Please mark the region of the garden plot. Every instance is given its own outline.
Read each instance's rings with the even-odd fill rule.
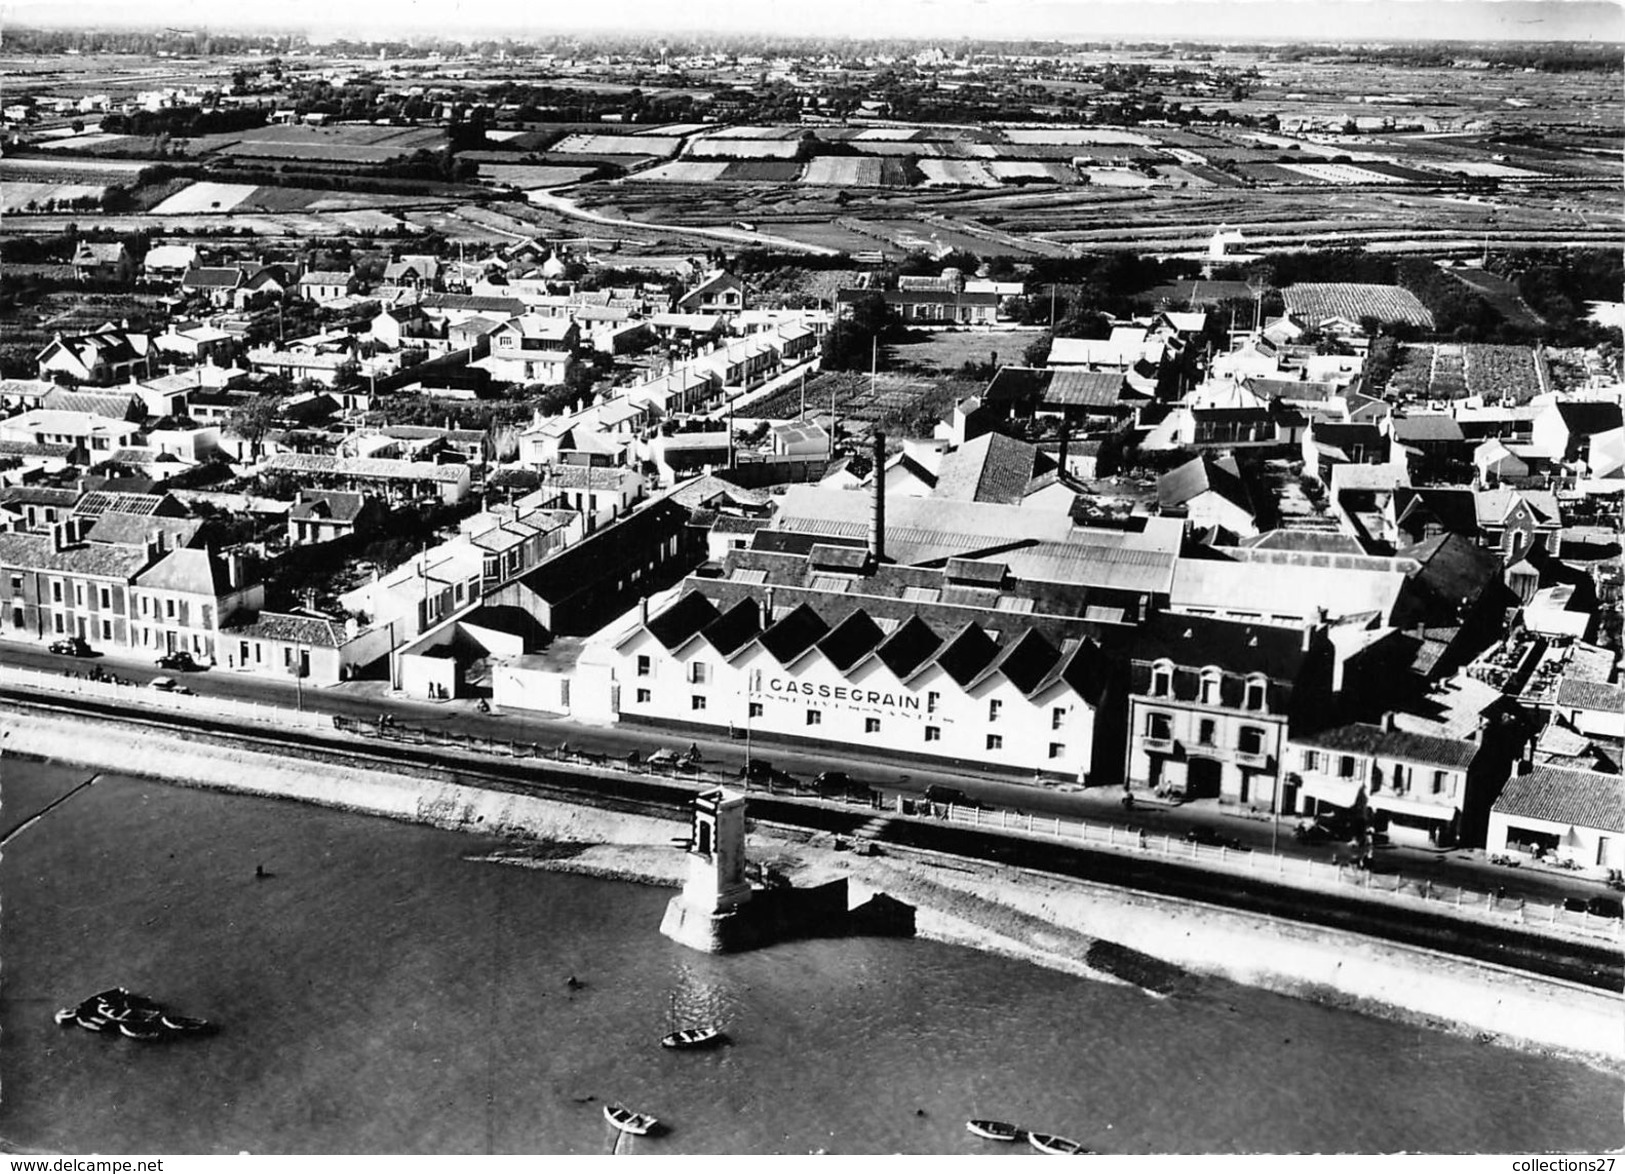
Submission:
[[[673,162],[660,165],[628,176],[628,180],[650,182],[693,183],[708,182],[720,179],[732,164],[721,161],[708,162]]]
[[[925,178],[925,186],[983,187],[998,187],[1000,182],[990,171],[990,165],[973,161],[927,159],[920,162],[920,169]]]
[[[552,151],[561,154],[588,155],[653,155],[671,154],[683,141],[676,137],[643,135],[570,134],[553,146]]]
[[[1180,163],[1189,164],[1205,164],[1209,161],[1204,155],[1188,149],[1172,146],[1163,146],[1161,149]]]
[[[1291,171],[1297,172],[1313,180],[1341,185],[1399,184],[1405,181],[1397,177],[1345,164],[1302,164],[1295,163],[1278,165]]]
[[[708,130],[713,124],[671,124],[662,126],[653,127],[635,132],[639,135],[682,137]],[[487,138],[493,137],[492,132],[487,131]]]
[[[846,187],[881,187],[884,181],[883,160],[866,158],[834,157],[816,157],[808,163],[802,178],[804,184]]]
[[[692,141],[684,157],[703,158],[715,157],[730,159],[762,159],[789,160],[794,159],[799,149],[799,143],[785,140],[722,140],[707,138]]]
[[[1154,146],[1158,140],[1146,135],[1126,130],[1049,128],[1029,129],[1008,128],[1004,132],[1005,140],[1012,144],[1059,145],[1119,145]]]
[[[706,138],[758,140],[772,140],[786,137],[786,128],[780,127],[753,125],[733,126],[715,130],[710,123],[693,127],[693,131],[708,130]],[[799,128],[794,128],[794,134],[799,137]]]
[[[1194,170],[1176,166],[1160,165],[1156,168],[1158,177],[1177,187],[1196,187],[1200,188],[1216,186],[1213,181],[1199,174]]]
[[[260,189],[255,185],[206,182],[195,183],[167,198],[151,210],[152,215],[169,215],[230,212]]]

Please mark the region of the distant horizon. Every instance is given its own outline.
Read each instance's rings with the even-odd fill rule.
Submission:
[[[338,15],[328,0],[282,0],[270,18],[263,6],[204,0],[89,0],[65,11],[59,0],[0,0],[0,22],[9,27],[70,31],[177,31],[248,35],[299,35],[314,40],[408,41],[430,37],[456,41],[555,37],[706,36],[874,40],[1014,42],[1018,41],[1255,44],[1310,43],[1377,44],[1432,42],[1625,43],[1625,6],[1606,0],[891,0],[883,5],[863,0],[824,0],[770,13],[751,0],[709,0],[684,6],[679,19],[665,0],[598,0],[590,8],[541,0],[455,0],[449,5],[421,0],[351,0]]]

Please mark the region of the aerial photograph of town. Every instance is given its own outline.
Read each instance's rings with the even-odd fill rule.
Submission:
[[[0,42],[0,1149],[8,1168],[170,1174],[306,1156],[1090,1155],[1106,1164],[1252,1156],[1514,1155],[1494,1170],[1607,1172],[1625,1143],[1625,681],[1620,644],[1625,481],[1625,7],[1607,0],[818,0],[806,5],[283,0],[280,4],[2,0]]]

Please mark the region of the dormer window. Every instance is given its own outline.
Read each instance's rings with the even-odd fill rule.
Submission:
[[[1172,666],[1170,662],[1156,662],[1152,667],[1150,695],[1164,697],[1172,695]]]
[[[1220,691],[1221,675],[1219,670],[1210,667],[1202,670],[1199,699],[1202,704],[1207,705],[1218,704],[1220,697]]]

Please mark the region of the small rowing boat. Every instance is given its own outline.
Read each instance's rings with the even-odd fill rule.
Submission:
[[[725,1036],[721,1028],[713,1026],[703,1026],[680,1030],[667,1035],[661,1039],[661,1046],[671,1049],[691,1050],[712,1047],[724,1042]]]
[[[1023,1131],[1015,1125],[1007,1122],[987,1119],[971,1119],[966,1124],[967,1130],[978,1137],[1005,1142],[1014,1142],[1022,1136]]]
[[[146,1041],[160,1039],[164,1033],[161,1026],[156,1025],[154,1021],[144,1021],[137,1024],[122,1021],[118,1025],[122,1034],[129,1038]]]
[[[1029,1132],[1028,1139],[1033,1148],[1045,1154],[1060,1155],[1080,1155],[1090,1152],[1078,1142],[1057,1135]]]
[[[603,1112],[606,1119],[611,1125],[625,1133],[642,1136],[648,1134],[658,1123],[657,1119],[651,1115],[634,1112],[619,1104],[604,1106]]]

